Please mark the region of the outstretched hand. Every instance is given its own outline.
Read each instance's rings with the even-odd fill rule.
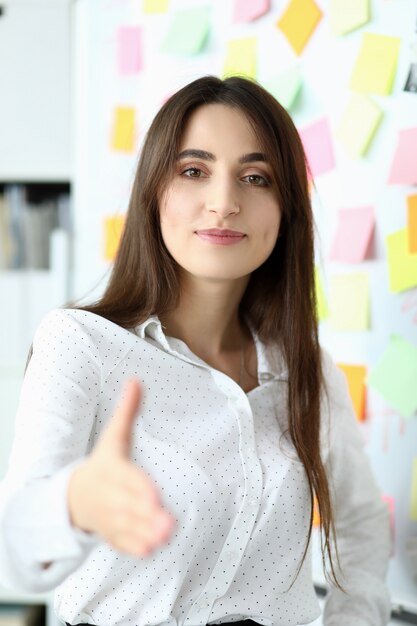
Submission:
[[[129,379],[124,386],[120,403],[92,451],[85,461],[75,469],[70,479],[68,491],[68,505],[73,525],[87,532],[93,532],[101,536],[106,542],[119,551],[137,556],[143,556],[167,541],[173,527],[173,520],[169,513],[162,508],[157,488],[145,473],[130,460],[130,450],[133,428],[143,393],[141,386],[136,379]]]

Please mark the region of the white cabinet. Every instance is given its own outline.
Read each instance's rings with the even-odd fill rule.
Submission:
[[[70,0],[1,0],[0,29],[0,182],[17,181],[46,181],[69,180],[71,173],[70,141],[71,137],[70,117]]]

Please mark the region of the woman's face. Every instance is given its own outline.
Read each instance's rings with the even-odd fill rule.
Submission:
[[[160,218],[162,237],[169,252],[180,266],[195,277],[216,280],[231,280],[248,276],[268,258],[275,245],[280,227],[281,213],[276,192],[271,182],[272,168],[263,155],[258,141],[247,119],[239,110],[220,104],[202,105],[192,113],[184,129],[175,171],[172,180],[160,200]]]

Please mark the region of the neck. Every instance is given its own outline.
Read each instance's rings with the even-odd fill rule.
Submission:
[[[204,359],[218,356],[225,352],[240,350],[247,336],[247,332],[240,322],[238,313],[240,302],[248,282],[248,277],[233,281],[217,281],[200,279],[187,275],[181,280],[181,294],[178,308],[160,317],[165,330],[166,335],[178,338],[184,341],[193,352]]]

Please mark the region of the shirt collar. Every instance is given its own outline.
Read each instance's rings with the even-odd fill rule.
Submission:
[[[281,350],[276,346],[267,346],[261,341],[251,325],[248,324],[254,340],[257,353],[258,365],[258,377],[263,383],[273,379],[288,380],[288,372]],[[135,327],[134,331],[136,335],[143,339],[149,338],[155,341],[167,352],[178,354],[177,349],[180,342],[176,342],[176,347],[175,351],[168,341],[158,316],[156,314],[151,316],[143,322]],[[201,359],[197,360],[201,363]]]

